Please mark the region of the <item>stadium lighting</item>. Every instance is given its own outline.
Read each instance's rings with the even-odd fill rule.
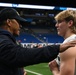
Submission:
[[[76,10],[76,8],[67,8],[67,10]]]
[[[37,5],[33,5],[23,4],[19,4],[7,3],[0,3],[0,6],[5,7],[11,7],[24,8],[30,8],[37,9],[41,9],[52,10],[56,7],[52,6],[45,6]]]
[[[39,9],[52,10],[68,10],[69,9],[76,10],[76,8],[63,7],[50,6],[37,5],[24,4],[20,4],[8,3],[0,3],[0,6],[3,7],[11,7],[22,8],[26,8],[35,9]]]
[[[3,7],[12,7],[12,4],[10,3],[0,3],[0,6]]]
[[[19,4],[18,7],[23,8],[30,8],[37,9],[41,9],[52,10],[56,7],[52,6],[47,6],[35,5],[27,5]]]

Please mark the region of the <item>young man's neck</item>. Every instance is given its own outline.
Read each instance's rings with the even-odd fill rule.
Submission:
[[[65,35],[64,39],[65,39],[73,35],[75,35],[75,33],[71,33],[66,35]]]

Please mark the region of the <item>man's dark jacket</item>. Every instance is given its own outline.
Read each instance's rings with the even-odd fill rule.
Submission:
[[[18,69],[25,66],[36,64],[41,63],[48,62],[52,60],[57,57],[57,56],[59,52],[59,47],[61,46],[57,45],[59,46],[55,45],[53,45],[41,48],[24,48],[16,44],[16,40],[14,36],[10,33],[7,31],[0,29],[0,75],[19,75],[19,70]]]

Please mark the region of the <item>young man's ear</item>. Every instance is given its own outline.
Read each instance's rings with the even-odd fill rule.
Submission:
[[[69,26],[72,26],[74,22],[72,21],[74,20],[70,20],[69,22]]]

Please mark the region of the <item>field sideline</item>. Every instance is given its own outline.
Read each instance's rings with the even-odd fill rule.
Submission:
[[[42,64],[38,64],[25,67],[25,71],[26,70],[28,75],[52,75],[52,74],[48,66],[48,63],[40,63]]]

